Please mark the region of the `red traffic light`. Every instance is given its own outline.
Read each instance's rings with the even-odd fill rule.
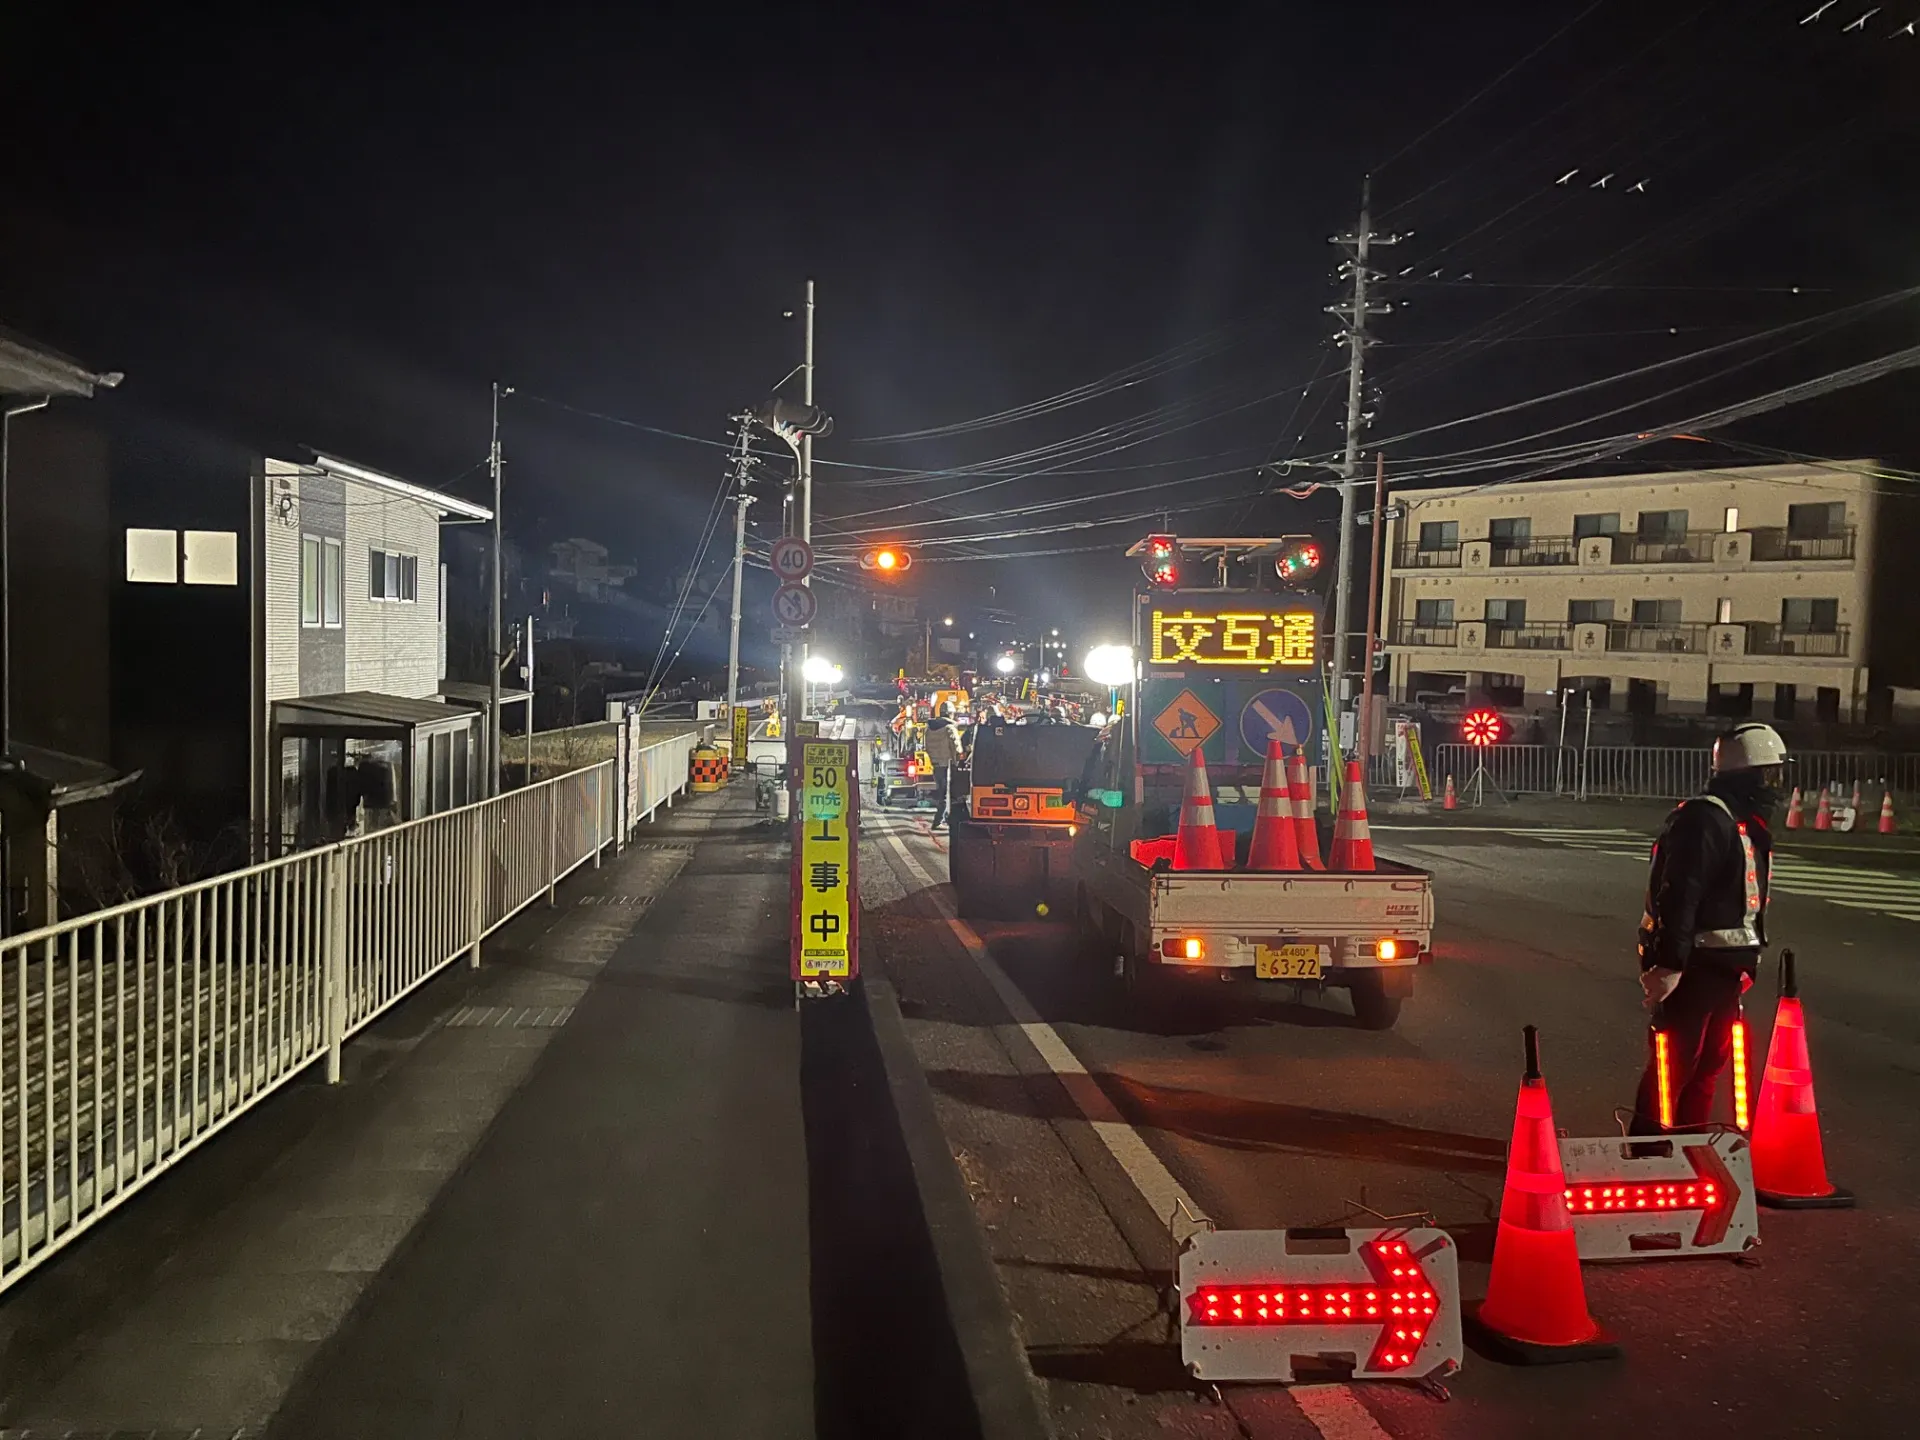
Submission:
[[[913,564],[911,553],[902,546],[880,546],[863,552],[859,560],[862,570],[876,573],[884,577],[891,577],[905,572]]]
[[[1317,574],[1323,559],[1320,547],[1312,540],[1301,540],[1289,544],[1275,558],[1275,572],[1284,583],[1299,585],[1309,581]]]
[[[1176,537],[1165,535],[1152,535],[1144,543],[1142,565],[1142,571],[1149,584],[1157,588],[1167,589],[1177,588],[1179,581],[1179,546]]]
[[[1482,748],[1494,745],[1504,737],[1504,721],[1498,712],[1490,709],[1478,709],[1468,713],[1462,720],[1462,735],[1467,744]]]

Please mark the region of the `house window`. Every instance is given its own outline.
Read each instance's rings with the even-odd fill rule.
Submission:
[[[1453,599],[1421,599],[1416,601],[1415,624],[1420,627],[1449,626],[1454,625]]]
[[[1424,552],[1457,550],[1459,546],[1458,521],[1453,521],[1421,522],[1418,549]]]
[[[1617,535],[1620,530],[1620,516],[1618,512],[1575,515],[1573,523],[1573,537],[1577,540],[1591,537]]]
[[[1637,518],[1637,536],[1640,540],[1673,543],[1683,542],[1687,531],[1688,515],[1687,510],[1641,511]]]
[[[1829,634],[1837,632],[1838,599],[1789,598],[1782,601],[1781,629],[1788,632]]]
[[[1524,599],[1488,599],[1485,603],[1484,618],[1489,627],[1510,628],[1524,625],[1526,618],[1526,603]]]
[[[1610,599],[1587,599],[1569,601],[1568,618],[1570,623],[1612,622],[1614,615],[1614,601]]]
[[[323,624],[329,628],[338,628],[342,625],[343,575],[343,547],[339,539],[329,537],[323,540],[323,558],[321,606]]]
[[[178,532],[170,529],[143,529],[129,528],[126,533],[126,579],[131,583],[174,584],[178,579]]]
[[[321,624],[321,564],[322,542],[319,536],[303,535],[301,542],[300,586],[301,590],[301,622],[303,626],[316,627]]]
[[[1530,540],[1530,517],[1509,517],[1490,520],[1489,537],[1495,549],[1523,547]]]
[[[1788,534],[1791,539],[1818,539],[1839,536],[1845,531],[1845,502],[1831,503],[1797,504],[1788,506]]]
[[[369,595],[371,599],[401,602],[414,602],[417,598],[417,556],[377,550],[370,550],[369,579]]]
[[[1733,619],[1732,613],[1733,603],[1730,597],[1723,597],[1718,600],[1716,615],[1716,624],[1731,624]]]
[[[182,580],[189,585],[233,586],[238,584],[238,537],[235,532],[186,530],[183,534]]]
[[[1739,510],[1737,506],[1730,506],[1725,508],[1724,519],[1724,527],[1725,533],[1732,534],[1737,533],[1739,529]]]
[[[1632,623],[1640,625],[1674,626],[1682,622],[1682,601],[1678,599],[1635,599],[1632,608]]]

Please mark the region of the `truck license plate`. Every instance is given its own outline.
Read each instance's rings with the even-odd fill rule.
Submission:
[[[1322,976],[1323,947],[1315,944],[1285,944],[1276,946],[1256,945],[1256,979],[1318,979]]]

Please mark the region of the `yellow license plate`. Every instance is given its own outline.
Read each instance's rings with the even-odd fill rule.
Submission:
[[[1291,944],[1272,946],[1262,944],[1256,947],[1256,977],[1262,979],[1319,979],[1322,974],[1322,947],[1315,944]]]

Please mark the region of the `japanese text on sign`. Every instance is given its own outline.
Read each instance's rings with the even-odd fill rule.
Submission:
[[[1199,614],[1188,608],[1177,613],[1155,609],[1150,614],[1149,664],[1262,668],[1314,666],[1316,655],[1317,616],[1312,610],[1266,611],[1225,611]]]
[[[853,804],[852,745],[845,742],[801,742],[800,749],[798,840],[794,901],[796,921],[794,974],[796,979],[851,978],[855,967],[852,853]]]

